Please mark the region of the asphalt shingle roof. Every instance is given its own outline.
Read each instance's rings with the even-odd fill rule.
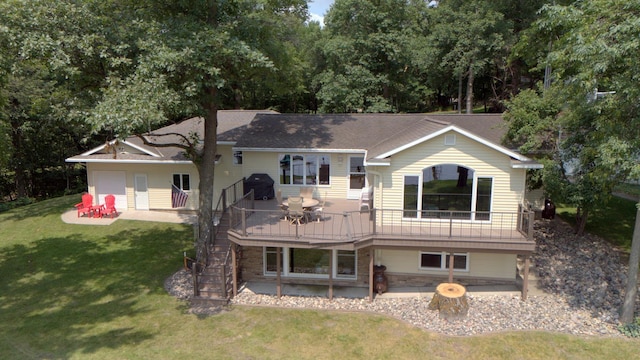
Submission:
[[[235,149],[258,149],[262,150],[277,149],[352,151],[367,151],[369,160],[452,125],[465,130],[496,144],[500,144],[505,131],[504,122],[500,114],[472,115],[396,114],[323,114],[319,115],[297,114],[281,114],[272,111],[224,110],[218,112],[218,142],[235,143]],[[138,137],[131,137],[126,140],[151,153],[161,155],[156,157],[145,154],[125,153],[117,154],[117,160],[176,161],[187,161],[182,149],[175,147],[147,147]],[[150,140],[157,140],[163,142],[180,142],[179,133],[187,136],[191,133],[197,133],[201,139],[204,135],[204,120],[200,118],[194,118],[153,131],[153,134],[174,134],[162,137],[152,136]],[[78,155],[69,159],[73,161],[114,159],[112,154],[104,154],[99,151],[89,155]]]
[[[317,115],[291,114],[258,114],[252,123],[245,128],[243,133],[237,140],[235,147],[239,149],[287,149],[367,150],[369,158],[385,153],[452,125],[468,131],[499,145],[504,131],[502,127],[503,121],[500,114],[490,115],[442,115],[420,114],[339,114]]]

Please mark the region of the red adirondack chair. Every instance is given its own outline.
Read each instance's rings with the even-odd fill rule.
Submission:
[[[103,217],[106,215],[110,215],[112,219],[113,218],[115,213],[116,217],[118,215],[117,211],[115,207],[115,196],[111,194],[105,196],[105,203],[104,207],[101,212],[101,216]]]
[[[90,217],[92,210],[93,212],[92,206],[93,208],[93,197],[92,195],[88,193],[84,193],[82,196],[82,202],[75,205],[77,209],[77,216],[79,217],[84,214],[85,214]]]

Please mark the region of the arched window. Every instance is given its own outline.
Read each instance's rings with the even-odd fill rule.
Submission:
[[[488,220],[490,211],[493,179],[488,177],[477,177],[474,170],[457,164],[439,164],[424,169],[420,175],[406,175],[404,179],[404,216],[415,218],[448,218]]]

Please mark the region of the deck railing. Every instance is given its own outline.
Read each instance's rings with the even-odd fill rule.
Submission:
[[[311,242],[342,242],[355,241],[373,236],[406,237],[466,238],[473,239],[532,239],[533,212],[524,210],[512,213],[447,211],[422,211],[419,219],[403,210],[385,209],[375,209],[363,211],[352,211],[339,213],[325,212],[319,222],[312,212],[305,213],[306,220],[301,225],[296,222],[291,223],[285,220],[286,213],[281,210],[261,210],[250,207],[233,205],[230,209],[230,231],[235,232],[240,237],[260,239],[278,238],[283,239],[305,239]],[[238,205],[250,205],[249,201]]]

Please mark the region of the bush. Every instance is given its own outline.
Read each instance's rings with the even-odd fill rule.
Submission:
[[[634,323],[627,324],[618,326],[619,331],[625,335],[626,336],[636,338],[640,337],[640,317],[637,317]]]
[[[19,207],[31,204],[35,202],[35,199],[27,197],[23,197],[13,201],[0,203],[0,212],[2,212],[10,210]]]

